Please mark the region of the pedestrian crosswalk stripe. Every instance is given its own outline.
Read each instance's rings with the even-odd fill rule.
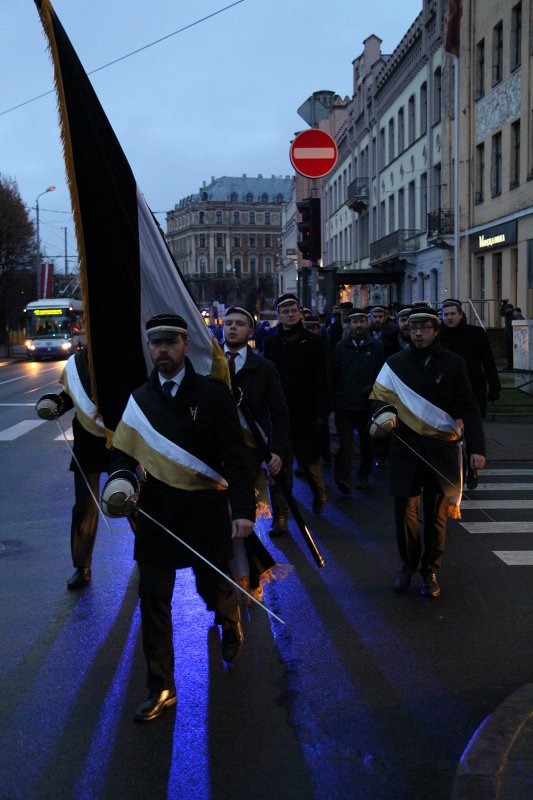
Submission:
[[[462,527],[466,529],[470,533],[474,534],[485,533],[533,533],[533,520],[529,521],[497,522],[490,521],[461,523]]]
[[[70,428],[64,430],[65,436],[61,434],[55,437],[55,441],[59,440],[64,441],[65,437],[69,440],[72,441],[74,437],[73,436],[73,430],[71,426]]]
[[[0,432],[0,441],[12,441],[16,439],[35,428],[45,423],[45,420],[25,420],[14,425]]]
[[[513,483],[479,483],[478,490],[483,492],[488,491],[496,492],[501,491],[533,491],[533,483],[521,483],[517,482]]]
[[[493,551],[495,555],[499,558],[506,564],[512,566],[518,566],[522,565],[533,566],[533,550],[517,550],[513,551]]]
[[[516,499],[514,500],[490,500],[481,499],[477,500],[462,500],[461,505],[461,510],[506,509],[533,509],[533,500]],[[470,498],[474,495],[470,494]]]
[[[483,469],[482,473],[479,474],[483,476],[483,478],[488,475],[509,476],[528,476],[533,475],[533,469],[524,468],[524,469],[519,468],[515,468],[507,469],[506,468],[496,469],[488,468],[490,469]]]

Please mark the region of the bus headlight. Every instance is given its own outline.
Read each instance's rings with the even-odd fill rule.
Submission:
[[[26,340],[24,344],[27,349],[32,351],[36,349],[35,346],[31,340]]]

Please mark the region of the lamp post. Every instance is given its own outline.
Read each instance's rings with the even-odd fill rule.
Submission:
[[[39,219],[39,198],[47,193],[55,190],[56,186],[49,186],[47,189],[38,195],[35,201],[36,213],[36,232],[37,254],[37,259],[36,282],[37,286],[36,299],[40,299],[40,264],[41,260],[40,251]]]

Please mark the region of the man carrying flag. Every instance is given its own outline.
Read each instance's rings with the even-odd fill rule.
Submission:
[[[441,592],[437,577],[444,555],[447,517],[459,517],[459,505],[462,488],[462,440],[463,426],[473,469],[482,469],[485,464],[485,442],[480,412],[469,381],[464,360],[459,356],[444,349],[438,342],[440,320],[437,312],[430,307],[413,310],[409,316],[410,346],[391,356],[378,375],[370,398],[380,402],[370,426],[370,434],[379,439],[394,429],[390,452],[390,493],[395,496],[395,515],[397,543],[402,565],[394,583],[395,590],[402,593],[408,589],[413,573],[420,571],[422,578],[421,594],[425,597],[438,597]],[[424,525],[424,540],[422,548],[418,512],[421,495],[423,499]]]

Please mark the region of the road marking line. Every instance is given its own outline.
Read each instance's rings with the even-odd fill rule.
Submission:
[[[532,521],[506,522],[479,522],[465,523],[461,522],[462,527],[468,532],[473,534],[488,533],[533,533],[533,519]]]
[[[502,509],[533,509],[533,500],[525,500],[521,499],[511,500],[480,500],[479,501],[469,500],[463,500],[461,503],[461,509],[464,510]]]
[[[73,433],[73,428],[71,427],[67,429],[66,428],[65,432],[65,436],[61,435],[61,434],[56,437],[55,437],[54,441],[63,441],[66,439],[72,442],[74,438]]]
[[[0,407],[33,407],[36,405],[33,403],[0,403]]]
[[[25,420],[14,425],[0,432],[0,441],[13,441],[31,430],[45,423],[47,420]]]
[[[533,469],[483,469],[482,473],[483,477],[488,475],[509,476],[524,476],[533,475]]]
[[[524,550],[522,551],[493,551],[495,555],[499,558],[506,564],[512,566],[523,565],[533,566],[533,550]]]
[[[33,377],[31,373],[25,373],[24,375],[14,378],[3,381],[0,381],[0,385],[2,385],[19,380],[23,379],[27,379]],[[39,375],[45,372],[55,370],[55,367],[50,367],[50,368],[39,370]],[[49,384],[44,384],[47,385]]]
[[[490,491],[494,492],[503,491],[533,491],[533,483],[522,482],[524,483],[515,482],[513,483],[480,483],[478,487],[478,491]]]

